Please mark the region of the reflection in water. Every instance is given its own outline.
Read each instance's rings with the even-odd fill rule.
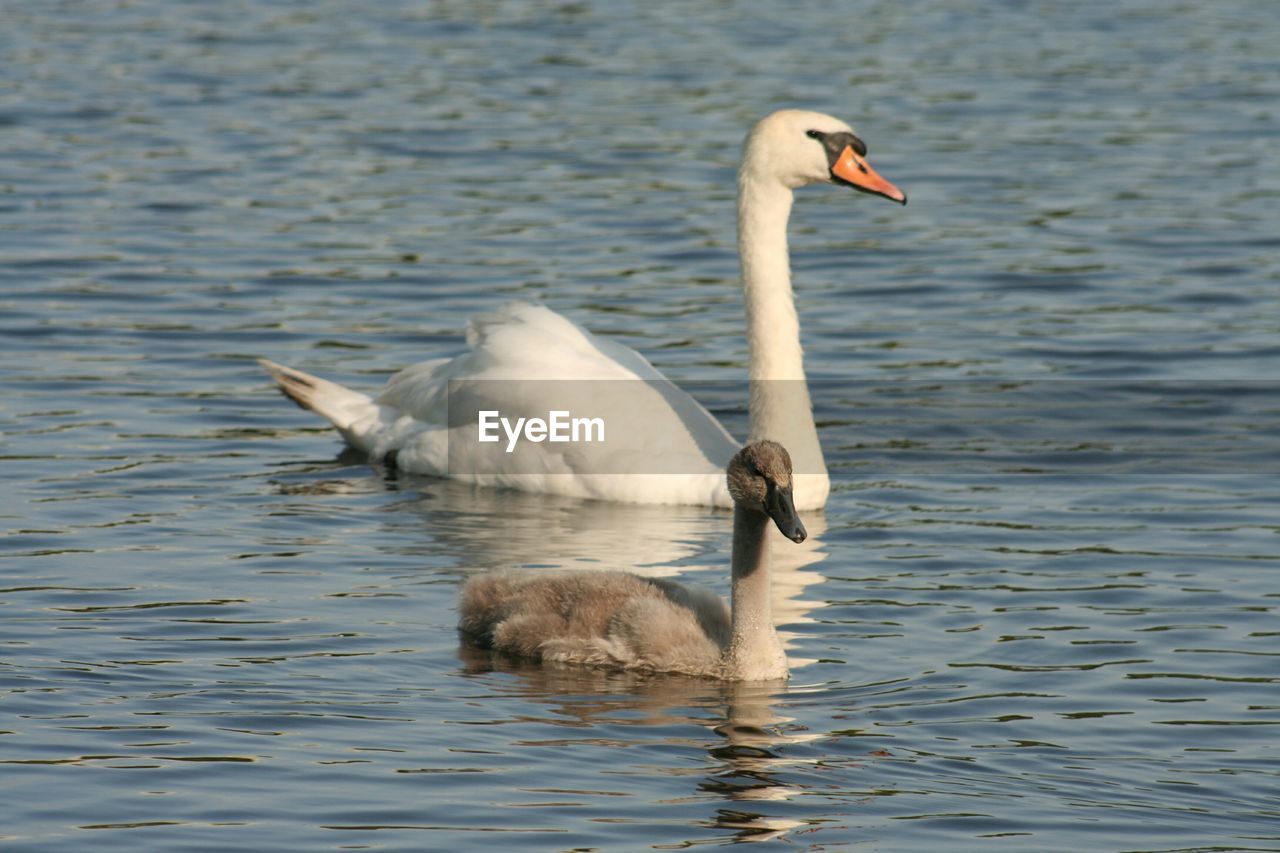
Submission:
[[[731,831],[733,840],[758,841],[781,838],[794,829],[809,825],[806,821],[767,815],[749,804],[791,800],[803,790],[778,778],[779,771],[801,764],[815,767],[817,760],[787,757],[780,751],[788,745],[819,740],[823,734],[786,731],[793,718],[780,714],[776,707],[786,689],[786,682],[737,683],[673,676],[607,671],[581,667],[540,665],[460,644],[459,655],[466,676],[482,678],[496,672],[517,677],[501,685],[531,704],[547,706],[561,722],[566,718],[583,727],[617,726],[690,727],[713,731],[721,739],[713,741],[667,735],[662,741],[698,744],[706,750],[708,773],[696,786],[698,793],[687,800],[711,802],[715,809],[706,824]],[[646,742],[639,734],[627,744]],[[488,689],[499,687],[490,680],[486,680]]]
[[[452,557],[452,569],[468,574],[495,569],[626,571],[649,577],[708,571],[715,575],[694,580],[719,590],[728,590],[732,511],[704,507],[631,505],[479,487],[458,481],[400,475],[384,477],[381,487],[405,494],[386,522],[393,527],[411,519],[421,537],[431,537],[431,554]],[[775,624],[788,627],[812,621],[811,611],[823,603],[803,598],[804,589],[823,580],[816,566],[829,556],[821,543],[828,523],[821,511],[801,513],[809,538],[798,544],[785,540],[773,527],[773,604]],[[277,486],[285,494],[337,494],[347,490],[361,493],[379,487],[377,475],[367,472],[351,479],[327,477]],[[778,634],[788,651],[795,646],[797,631],[779,627]],[[303,471],[311,476],[334,473],[311,465]],[[337,464],[364,463],[345,453],[337,458]],[[788,657],[793,670],[813,660]]]
[[[800,793],[798,788],[788,785],[771,775],[797,761],[780,755],[777,748],[793,743],[815,740],[823,736],[815,733],[785,733],[785,726],[794,719],[777,713],[774,704],[777,694],[785,688],[781,685],[726,684],[727,712],[725,722],[714,729],[728,741],[709,750],[711,756],[722,763],[722,767],[698,787],[739,804],[750,802],[788,800]],[[716,826],[734,831],[737,840],[746,841],[772,840],[784,836],[788,831],[806,825],[804,821],[767,816],[740,806],[717,809]]]

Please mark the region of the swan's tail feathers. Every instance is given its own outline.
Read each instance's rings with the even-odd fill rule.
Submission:
[[[494,643],[494,633],[506,617],[515,595],[512,577],[504,573],[492,572],[472,577],[464,584],[460,596],[458,629],[469,642],[482,648],[492,648]]]
[[[259,364],[269,372],[282,393],[300,407],[314,412],[331,422],[351,445],[365,450],[367,442],[361,440],[370,422],[378,417],[378,405],[367,395],[322,378],[264,359],[258,359]]]

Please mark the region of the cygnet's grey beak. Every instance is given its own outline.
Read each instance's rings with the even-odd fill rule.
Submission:
[[[806,539],[807,533],[795,509],[791,487],[782,488],[769,481],[767,488],[765,503],[765,510],[783,535],[794,542],[799,543]]]

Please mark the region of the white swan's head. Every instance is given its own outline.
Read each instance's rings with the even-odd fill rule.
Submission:
[[[773,113],[760,120],[750,131],[745,142],[741,180],[775,180],[792,189],[809,184],[822,182],[837,184],[906,204],[906,194],[874,171],[866,161],[867,147],[848,124],[823,113],[788,109]]]
[[[770,440],[762,440],[747,445],[735,455],[728,466],[727,475],[728,489],[736,504],[743,508],[767,514],[785,536],[795,542],[802,542],[808,535],[794,507],[792,465],[789,453],[782,445]]]

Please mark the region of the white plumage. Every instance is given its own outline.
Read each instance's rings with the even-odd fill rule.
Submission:
[[[473,320],[467,333],[468,350],[454,358],[420,362],[395,374],[376,398],[267,360],[261,362],[289,398],[331,421],[348,443],[380,461],[389,458],[403,471],[463,479],[483,485],[632,503],[732,505],[722,474],[738,443],[699,403],[664,378],[639,352],[594,335],[546,307],[514,302]],[[786,231],[794,187],[816,182],[845,183],[904,202],[906,197],[862,164],[863,172],[849,171],[850,146],[862,146],[845,123],[820,113],[785,110],[762,119],[747,136],[739,178],[739,237],[750,361],[750,440],[773,438],[788,446],[796,461],[797,505],[804,510],[825,505],[829,482],[805,383],[799,327],[791,289]],[[497,460],[476,444],[476,424],[449,425],[446,401],[468,411],[488,407],[512,416],[540,415],[565,407],[566,380],[621,383],[601,401],[596,385],[591,392],[606,422],[630,427],[624,440],[567,446],[545,443]],[[859,187],[865,173],[881,183]]]

